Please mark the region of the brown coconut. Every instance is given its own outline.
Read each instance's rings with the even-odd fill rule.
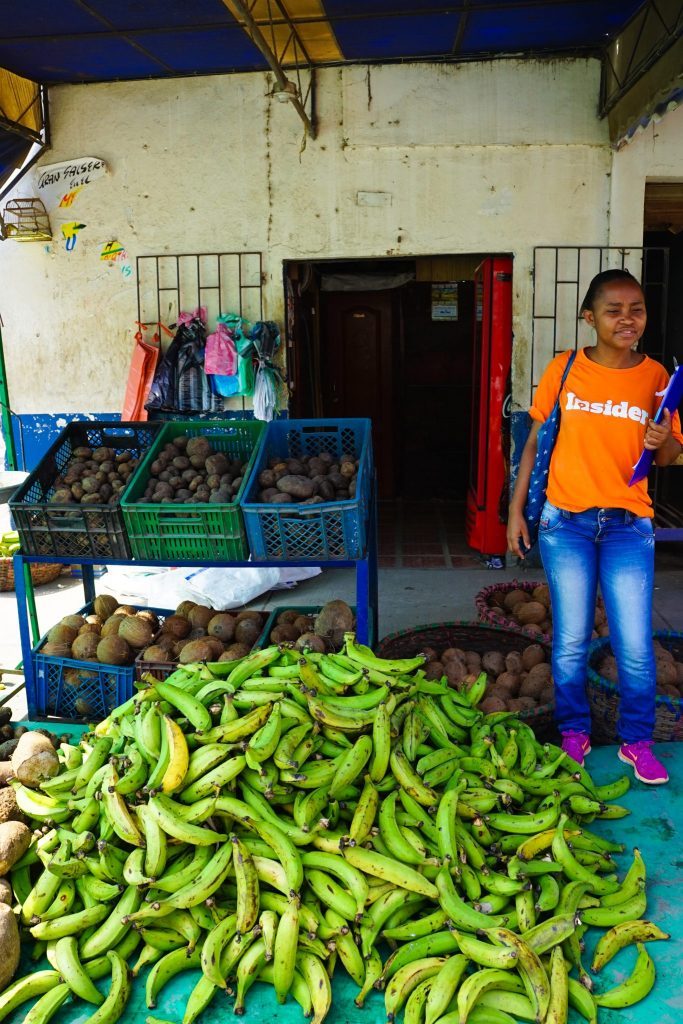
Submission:
[[[209,623],[215,614],[215,611],[207,606],[200,605],[196,605],[191,610],[188,616],[189,622],[193,628],[202,628],[205,632]]]
[[[222,612],[215,615],[209,622],[207,628],[208,635],[215,637],[224,643],[231,641],[235,633],[236,626],[234,617],[226,612]]]
[[[108,637],[101,639],[97,647],[97,658],[102,664],[121,665],[130,664],[134,659],[133,651],[125,639],[118,635],[113,635]]]
[[[199,639],[188,643],[184,646],[179,655],[179,660],[181,664],[187,664],[195,662],[201,662],[213,660],[213,646],[205,640]]]
[[[161,628],[161,632],[170,634],[177,640],[184,639],[190,633],[192,626],[187,618],[178,614],[167,617]]]
[[[69,626],[77,631],[85,624],[85,618],[77,614],[64,616],[60,624]]]
[[[187,600],[180,603],[176,609],[175,614],[183,617],[188,618],[190,611],[194,608],[196,603],[192,601]]]
[[[106,621],[116,610],[119,606],[117,599],[110,595],[104,594],[96,596],[94,603],[94,611],[102,620]]]
[[[79,629],[60,623],[50,629],[47,638],[50,643],[66,644],[70,647],[78,634]]]
[[[97,660],[97,649],[101,639],[99,634],[91,633],[84,633],[76,637],[72,646],[72,655],[75,659],[85,661],[93,661]]]
[[[124,619],[120,626],[118,636],[125,640],[130,646],[136,650],[141,650],[147,647],[151,644],[153,637],[153,632],[151,627],[145,620],[135,616],[129,616]]]
[[[102,627],[101,634],[102,638],[118,634],[119,629],[125,617],[118,615],[113,615],[107,619],[107,620]]]

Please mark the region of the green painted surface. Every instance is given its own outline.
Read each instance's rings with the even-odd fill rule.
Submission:
[[[657,982],[650,996],[638,1005],[622,1010],[599,1010],[599,1024],[679,1024],[683,1018],[683,990],[680,960],[683,931],[683,850],[680,839],[683,828],[683,744],[667,744],[656,747],[667,766],[672,781],[665,787],[647,787],[637,782],[620,802],[631,810],[631,816],[612,822],[595,822],[591,828],[627,845],[627,852],[617,858],[621,878],[630,862],[630,849],[640,847],[648,869],[648,917],[671,934],[670,942],[651,943],[648,947],[657,967]],[[147,1009],[144,1000],[144,975],[133,983],[133,994],[121,1023],[142,1024],[148,1016],[181,1024],[187,995],[200,975],[196,971],[177,976],[162,992],[155,1009]],[[357,987],[338,969],[333,984],[334,1001],[327,1024],[381,1024],[384,1020],[383,995],[373,992],[361,1011],[352,1003]],[[303,1024],[304,1020],[299,1005],[290,1000],[283,1007],[277,1004],[270,986],[258,984],[248,993],[245,1019],[254,1024]],[[611,781],[628,769],[617,760],[615,747],[595,748],[589,759],[588,766],[599,785]],[[596,977],[596,990],[612,987],[629,974],[636,957],[635,948],[626,948]],[[200,1024],[223,1024],[232,1017],[232,1000],[218,992],[212,1004],[199,1019]],[[58,1024],[85,1024],[95,1008],[79,1002],[64,1006],[53,1019]],[[585,962],[589,964],[593,948],[602,930],[592,929],[588,932]],[[12,1024],[22,1024],[26,1013],[26,1007],[7,1019]],[[37,964],[21,965],[25,972],[48,966],[43,962]],[[582,1018],[570,1010],[570,1024],[577,1024]],[[108,981],[99,984],[104,993],[108,987]]]

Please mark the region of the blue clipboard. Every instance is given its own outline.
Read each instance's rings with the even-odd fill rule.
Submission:
[[[675,368],[664,394],[660,405],[654,417],[654,422],[658,423],[662,418],[664,410],[668,409],[672,415],[677,409],[683,398],[683,365],[678,366],[674,360]],[[645,448],[634,468],[629,484],[630,487],[647,476],[651,468],[655,452]]]

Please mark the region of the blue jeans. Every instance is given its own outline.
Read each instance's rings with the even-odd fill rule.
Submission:
[[[590,734],[590,710],[586,693],[587,655],[594,623],[594,613],[598,581],[603,595],[610,632],[610,641],[617,664],[620,694],[620,712],[618,731],[624,743],[652,739],[655,713],[656,671],[652,634],[652,598],[654,578],[654,538],[652,520],[621,509],[595,508],[573,513],[558,508],[546,501],[541,516],[539,528],[539,546],[551,596],[553,619],[552,667],[555,687],[557,725],[561,731],[574,730]]]

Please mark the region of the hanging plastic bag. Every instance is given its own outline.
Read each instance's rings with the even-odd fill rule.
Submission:
[[[138,329],[134,336],[134,346],[124,399],[121,417],[124,422],[145,421],[148,417],[145,404],[151,388],[160,354],[160,339],[158,330],[163,330],[171,337],[171,332],[162,324],[157,325],[157,329],[150,339],[144,338],[144,332],[150,329],[150,325],[136,322]]]
[[[215,391],[224,397],[249,396],[253,394],[254,384],[254,370],[253,366],[254,348],[249,333],[250,327],[249,322],[234,312],[222,315],[217,318],[217,323],[227,329],[232,337],[236,351],[236,367],[232,374],[216,374],[211,377],[211,384]]]
[[[206,307],[200,307],[194,311],[181,313],[178,317],[176,335],[158,369],[146,408],[185,413],[195,413],[221,411],[223,407],[222,397],[213,393],[204,369]]]
[[[232,333],[224,323],[219,320],[215,331],[207,337],[205,349],[204,364],[204,369],[207,375],[215,375],[230,376],[235,375],[237,367],[237,354],[234,339]]]
[[[279,329],[275,322],[268,321],[255,323],[250,333],[257,359],[257,366],[253,398],[254,415],[256,419],[270,422],[278,410],[278,393],[282,378],[279,370],[272,361],[280,343]]]

